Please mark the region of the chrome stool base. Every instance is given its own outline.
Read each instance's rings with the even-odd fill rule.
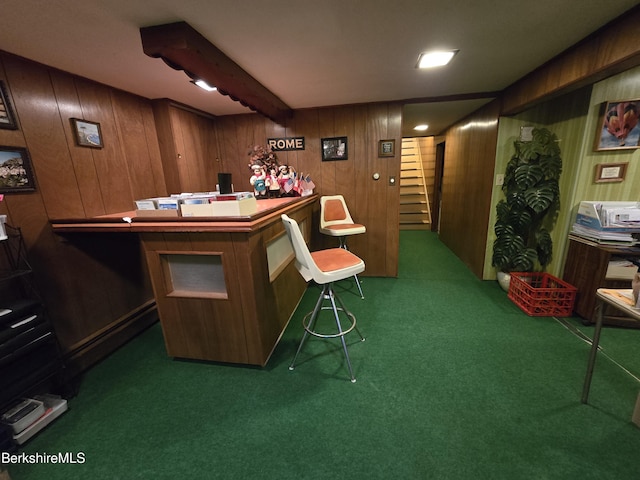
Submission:
[[[354,375],[345,339],[345,335],[354,330],[359,336],[361,341],[365,341],[365,339],[357,328],[355,316],[347,310],[338,295],[334,292],[332,283],[324,285],[315,307],[313,311],[306,314],[302,321],[302,324],[305,331],[299,345],[296,353],[289,367],[289,370],[294,370],[296,361],[309,335],[325,339],[340,338],[347,363],[351,382],[355,384],[356,380]],[[337,332],[333,333],[323,333],[315,330],[317,320],[321,311],[328,310],[333,311],[334,316],[337,328]],[[344,329],[340,320],[340,311],[347,317],[349,323],[346,329]],[[326,299],[331,305],[323,305]]]

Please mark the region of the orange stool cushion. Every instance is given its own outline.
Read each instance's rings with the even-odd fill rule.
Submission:
[[[359,264],[362,260],[358,257],[345,249],[339,248],[333,248],[311,252],[311,255],[317,266],[322,272],[330,272],[350,267]]]

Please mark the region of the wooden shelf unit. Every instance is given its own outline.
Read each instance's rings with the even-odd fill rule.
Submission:
[[[589,323],[595,323],[596,318],[595,311],[597,302],[596,295],[597,288],[631,288],[631,280],[625,279],[615,279],[607,278],[607,270],[612,257],[635,258],[640,259],[640,247],[623,247],[603,245],[599,245],[576,238],[570,238],[569,246],[563,275],[563,279],[578,289],[573,311]],[[612,310],[608,309],[604,313],[604,322],[613,325],[637,327],[637,322],[629,321]]]

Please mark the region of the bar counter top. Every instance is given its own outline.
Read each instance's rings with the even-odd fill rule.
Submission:
[[[316,201],[319,196],[315,194],[303,197],[290,197],[271,199],[262,199],[257,201],[258,211],[252,215],[244,216],[204,217],[167,217],[141,216],[137,215],[135,210],[87,218],[59,219],[52,219],[50,222],[55,233],[84,232],[155,232],[159,231],[168,232],[249,232],[259,228],[265,222],[286,213],[294,211]]]

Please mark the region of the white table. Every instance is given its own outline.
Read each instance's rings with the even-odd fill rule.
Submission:
[[[611,305],[621,311],[630,318],[636,321],[640,322],[640,309],[634,307],[632,293],[632,289],[609,289],[601,288],[596,291],[597,309],[596,322],[592,344],[589,356],[587,370],[584,382],[581,403],[587,403],[599,342],[603,321],[603,313],[605,304]],[[640,426],[640,393],[631,419],[636,425]]]

